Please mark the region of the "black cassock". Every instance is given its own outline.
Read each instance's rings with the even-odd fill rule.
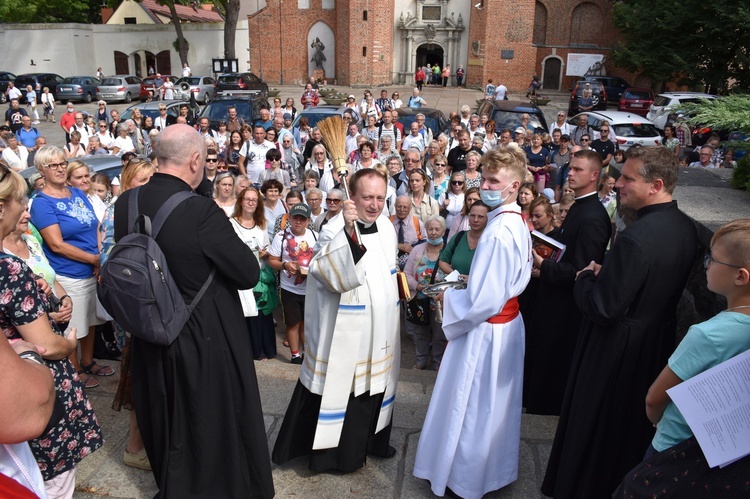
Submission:
[[[156,239],[166,257],[170,271],[188,303],[198,291],[213,268],[217,270],[215,278],[177,339],[168,347],[162,347],[133,338],[131,349],[131,369],[133,397],[139,426],[159,490],[157,497],[178,498],[273,497],[274,491],[264,423],[249,337],[237,291],[253,287],[258,282],[259,272],[257,261],[248,247],[237,237],[226,216],[212,200],[199,196],[186,200],[173,211]],[[191,188],[177,177],[157,173],[139,192],[139,211],[152,217],[171,194]],[[130,194],[126,190],[115,205],[115,240],[127,233],[127,206]]]
[[[697,255],[698,239],[694,223],[677,208],[676,201],[648,206],[639,210],[637,220],[621,234],[607,256],[597,279],[592,271],[582,272],[574,287],[575,300],[584,315],[555,438],[542,488],[543,494],[557,498],[582,498],[593,499],[610,497],[626,473],[642,459],[654,432],[645,412],[645,398],[649,387],[664,367],[676,344],[676,307]]]
[[[571,364],[581,326],[582,316],[574,301],[573,290],[576,274],[593,260],[602,263],[611,231],[611,223],[605,208],[599,200],[597,194],[593,194],[576,200],[555,239],[567,246],[560,263],[548,259],[542,263],[540,277],[531,281],[538,281],[533,307],[523,316],[526,328],[526,345],[524,365],[524,406],[528,414],[559,415]]]

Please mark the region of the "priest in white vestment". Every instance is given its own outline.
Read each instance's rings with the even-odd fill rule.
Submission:
[[[386,192],[386,178],[376,170],[364,169],[352,175],[350,185],[352,200],[345,202],[341,213],[329,221],[321,230],[309,270],[305,308],[305,355],[299,380],[291,400],[272,454],[273,463],[282,464],[298,456],[310,455],[310,469],[317,471],[335,470],[345,472],[355,471],[364,465],[368,454],[380,457],[392,457],[396,450],[389,445],[392,412],[400,364],[399,299],[396,277],[397,251],[396,236],[391,223],[382,213]],[[359,226],[361,241],[354,232],[355,222]]]
[[[479,498],[516,480],[518,475],[521,418],[524,346],[524,325],[518,309],[517,299],[530,280],[532,264],[532,244],[529,231],[521,216],[521,207],[516,203],[517,193],[526,173],[526,157],[518,147],[501,147],[484,154],[481,191],[482,201],[490,207],[487,226],[480,239],[472,262],[468,287],[464,290],[448,289],[444,295],[444,316],[443,329],[449,342],[444,355],[419,441],[413,475],[431,481],[432,492],[443,497],[447,487],[462,498]]]

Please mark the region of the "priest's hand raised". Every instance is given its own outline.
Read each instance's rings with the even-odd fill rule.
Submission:
[[[353,235],[354,231],[354,224],[359,218],[359,217],[356,205],[353,201],[349,199],[344,201],[342,210],[345,223],[345,229],[349,235]]]

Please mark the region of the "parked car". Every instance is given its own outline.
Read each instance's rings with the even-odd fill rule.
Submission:
[[[238,118],[242,120],[249,125],[260,118],[260,109],[271,109],[267,98],[261,95],[240,95],[238,96],[218,96],[203,108],[199,114],[199,118],[205,117],[209,118],[211,128],[217,130],[219,121],[226,121],[228,116],[228,108],[233,105],[237,111]]]
[[[0,71],[0,103],[3,103],[7,102],[7,95],[5,95],[9,82],[15,82],[16,75],[10,72]]]
[[[245,93],[259,93],[264,97],[268,97],[268,85],[253,73],[246,72],[244,73],[228,73],[220,75],[217,80],[216,87],[216,95],[233,94],[233,95]]]
[[[80,160],[96,173],[103,173],[107,175],[110,180],[120,175],[122,168],[122,161],[118,155],[105,155],[85,156],[76,158],[76,160]],[[25,168],[18,173],[28,181],[29,177],[33,174],[38,172],[37,168]]]
[[[139,99],[144,103],[148,98],[150,94],[153,99],[154,91],[154,81],[157,77],[155,75],[151,75],[146,77],[142,79],[139,91]],[[162,75],[162,80],[169,76],[171,82],[175,83],[175,94],[176,92],[176,81],[178,77],[171,75]]]
[[[494,120],[496,124],[495,130],[498,134],[505,128],[512,130],[521,125],[521,116],[528,113],[530,117],[530,124],[539,132],[548,132],[548,126],[544,114],[540,108],[532,102],[526,101],[502,100],[504,101],[488,100],[484,100],[479,106],[477,110],[478,115],[487,114],[490,120]]]
[[[62,82],[58,85],[56,98],[61,101],[70,101],[74,102],[81,101],[88,103],[92,102],[96,95],[97,87],[100,83],[100,80],[92,76],[74,76],[64,78]]]
[[[629,113],[617,111],[605,111],[582,112],[568,120],[569,124],[574,127],[578,125],[579,117],[582,114],[587,116],[589,126],[597,132],[600,130],[602,121],[607,120],[610,124],[610,130],[614,133],[615,137],[610,137],[610,139],[616,138],[619,148],[623,150],[626,150],[634,145],[647,146],[653,146],[661,144],[662,137],[655,125],[648,120],[640,116]]]
[[[654,101],[654,94],[652,90],[648,88],[629,88],[624,91],[618,105],[618,111],[634,113],[645,118],[649,110]]]
[[[308,124],[311,128],[317,126],[318,122],[332,116],[343,116],[344,111],[347,109],[344,105],[319,105],[305,109],[297,113],[292,123],[292,127],[295,128],[299,127],[299,122],[302,117],[306,117],[308,121]]]
[[[670,116],[670,111],[679,104],[686,103],[697,103],[704,99],[716,99],[717,96],[709,94],[697,92],[668,92],[657,95],[646,116],[651,121],[662,131],[666,123],[673,120]]]
[[[632,86],[627,81],[620,77],[606,76],[583,76],[584,81],[601,83],[604,87],[608,98],[608,102],[613,103],[617,103],[620,99],[625,90]]]
[[[131,102],[134,96],[139,96],[140,94],[142,80],[138,77],[133,75],[115,75],[102,78],[101,84],[97,87],[97,99],[102,99],[109,102],[116,101],[123,101],[127,103]]]
[[[579,80],[572,89],[568,110],[568,115],[570,116],[580,112],[578,103],[583,94],[584,89],[589,88],[591,89],[592,93],[591,97],[594,105],[591,111],[596,111],[601,110],[606,111],[607,107],[607,93],[605,88],[602,83],[591,81]]]
[[[205,104],[215,97],[216,89],[216,81],[213,77],[207,76],[192,76],[180,78],[175,84],[176,99],[188,100],[192,92],[195,96],[196,101]],[[187,84],[188,92],[183,91]]]
[[[422,112],[425,116],[425,124],[432,132],[434,138],[437,138],[439,134],[446,130],[448,125],[448,120],[442,111],[436,109],[423,107],[416,109],[402,107],[395,110],[399,117],[399,121],[404,127],[404,133],[408,135],[411,127],[411,123],[416,120],[416,115]]]
[[[167,109],[167,114],[175,117],[179,115],[179,108],[182,102],[178,101],[152,101],[148,102],[140,103],[131,106],[121,113],[121,118],[123,121],[129,119],[132,115],[134,109],[136,108],[140,109],[142,117],[149,116],[155,119],[159,116],[159,110],[158,112],[159,105],[164,104]]]
[[[14,82],[15,86],[21,90],[24,94],[22,98],[22,102],[26,101],[25,97],[27,85],[31,85],[37,95],[37,102],[41,102],[41,95],[45,87],[49,88],[50,93],[56,96],[58,85],[63,81],[63,77],[54,73],[31,73],[27,74],[18,75]]]

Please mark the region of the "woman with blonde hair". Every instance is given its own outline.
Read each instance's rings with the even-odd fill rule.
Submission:
[[[213,198],[217,205],[230,217],[234,211],[236,202],[234,198],[234,178],[231,173],[227,172],[217,174],[214,183],[213,194]]]
[[[130,386],[130,336],[115,323],[116,336],[122,350],[121,361],[120,378],[112,407],[115,411],[120,411],[123,407],[131,411],[129,417],[129,434],[123,456],[124,465],[146,470],[151,470],[150,463],[146,454],[143,442],[137,422]],[[141,186],[147,183],[156,171],[155,167],[150,161],[139,158],[134,158],[127,163],[121,173],[121,192]],[[114,244],[114,215],[115,205],[111,204],[106,211],[100,227],[100,231],[102,242],[100,256],[101,266],[105,263]]]
[[[411,171],[408,175],[409,187],[409,196],[411,200],[412,208],[411,213],[424,222],[432,216],[439,214],[440,208],[436,200],[427,193],[430,186],[430,180],[423,169],[419,168]]]

